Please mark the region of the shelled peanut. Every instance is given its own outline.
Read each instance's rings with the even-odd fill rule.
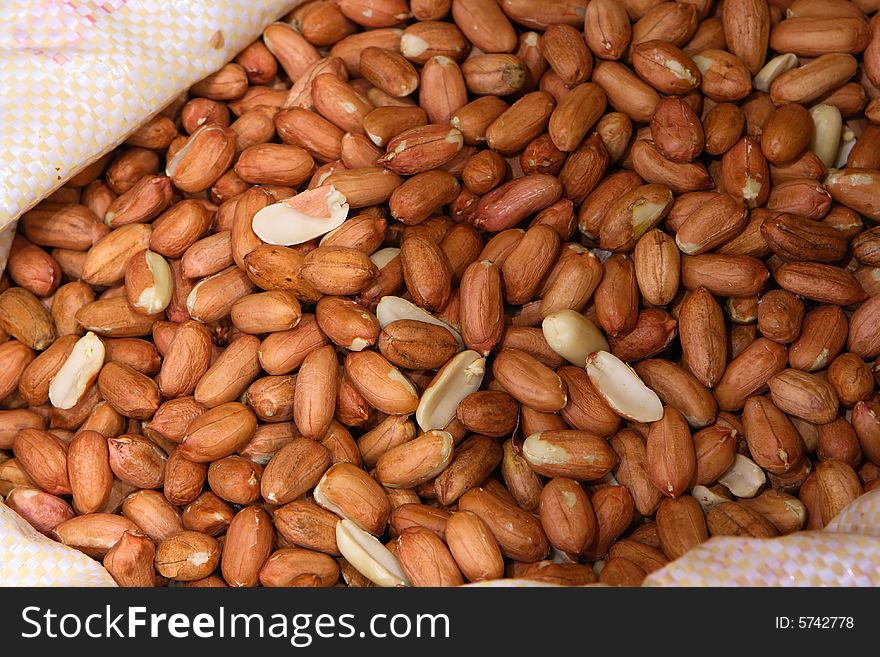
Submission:
[[[825,526],[849,501],[878,487],[880,471],[880,160],[880,35],[873,0],[709,0],[683,3],[629,0],[310,0],[267,29],[256,41],[22,218],[0,289],[0,485],[7,504],[40,531],[101,561],[120,585],[277,586],[451,585],[508,578],[555,583],[633,585],[714,535],[769,537]]]

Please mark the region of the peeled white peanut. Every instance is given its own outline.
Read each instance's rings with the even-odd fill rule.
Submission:
[[[400,297],[394,296],[384,296],[376,306],[376,316],[382,329],[389,324],[399,320],[411,320],[424,322],[445,328],[450,331],[462,349],[464,345],[460,335],[455,329],[445,322],[437,318],[420,307]]]
[[[459,353],[442,367],[423,393],[416,411],[416,419],[422,431],[445,428],[454,417],[459,404],[466,396],[479,390],[484,376],[486,359],[472,349]]]
[[[842,118],[838,107],[826,104],[813,106],[809,111],[815,127],[809,148],[814,153],[820,158],[826,167],[832,167],[835,163],[840,143],[842,131]]]
[[[692,489],[691,494],[698,502],[703,510],[705,514],[713,507],[724,502],[729,502],[729,499],[715,493],[705,486],[701,485],[697,485]]]
[[[843,126],[840,143],[837,154],[835,158],[834,167],[839,168],[845,168],[850,154],[857,142],[856,136],[849,126]]]
[[[569,309],[563,309],[547,315],[542,322],[542,330],[544,338],[553,351],[577,367],[583,367],[588,356],[592,353],[598,351],[608,351],[609,347],[607,340],[598,327],[591,321],[576,311]]]
[[[103,366],[105,357],[105,348],[103,343],[93,332],[89,331],[77,341],[68,357],[50,383],[49,390],[50,403],[55,407],[61,409],[70,409],[78,403],[97,376]]]
[[[792,53],[780,54],[769,61],[765,65],[753,78],[753,86],[756,90],[764,92],[769,92],[770,86],[774,80],[784,73],[798,66],[798,57]]]
[[[136,301],[132,305],[150,315],[164,311],[170,303],[173,292],[173,278],[170,266],[162,256],[150,250],[146,250],[144,256],[148,270],[152,278],[151,284],[142,289]]]
[[[755,496],[762,488],[766,480],[765,474],[755,462],[745,456],[738,454],[735,459],[733,464],[717,481],[729,489],[737,498],[750,498]]]
[[[326,234],[342,225],[348,214],[349,206],[345,196],[331,185],[318,187],[301,193],[283,201],[264,207],[255,214],[252,223],[253,232],[264,242],[269,244],[290,246],[303,243]]]
[[[381,270],[392,260],[400,254],[400,249],[395,247],[387,247],[378,250],[371,255],[370,256],[370,260]]]
[[[338,549],[344,558],[359,572],[377,585],[385,587],[406,586],[410,584],[401,566],[393,554],[373,536],[361,529],[350,520],[344,519],[338,522],[336,526],[336,540]]]
[[[633,369],[608,351],[600,350],[589,355],[586,360],[586,370],[594,387],[614,411],[625,418],[640,422],[652,422],[660,420],[663,416],[663,409],[661,401],[655,392],[646,386]]]

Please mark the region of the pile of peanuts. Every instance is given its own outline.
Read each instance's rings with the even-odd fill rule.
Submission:
[[[451,586],[470,582],[638,585],[650,574],[713,536],[772,537],[825,526],[845,506],[880,483],[880,93],[879,0],[306,0],[243,51],[22,217],[0,288],[0,495],[37,530],[100,561],[121,586]]]

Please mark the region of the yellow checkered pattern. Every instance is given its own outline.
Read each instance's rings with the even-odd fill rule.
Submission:
[[[218,69],[261,33],[263,27],[293,8],[302,0],[1,0],[0,5],[0,163],[0,271],[5,265],[12,222],[84,167],[121,143],[133,130],[195,82]]]
[[[717,537],[690,551],[681,558],[649,576],[645,581],[644,586],[759,586],[763,587],[880,586],[880,489],[860,497],[849,505],[822,531],[803,532],[772,539]]]
[[[80,552],[53,541],[34,530],[27,522],[4,504],[0,497],[0,586],[46,587],[53,586],[117,586],[111,576],[99,563]]]
[[[71,176],[121,143],[137,127],[197,81],[216,70],[259,35],[263,28],[303,0],[2,0],[0,8],[0,117],[0,268],[4,268],[17,217],[64,184]],[[0,501],[0,586],[114,586],[114,581],[98,562],[41,535]]]
[[[775,539],[755,539],[716,537],[651,575],[645,581],[644,586],[757,586],[770,587],[813,586],[880,586],[880,491],[874,491],[861,497],[844,509],[824,531],[803,532]],[[79,552],[55,542],[38,533],[0,501],[0,586],[111,586],[116,585],[100,564]]]

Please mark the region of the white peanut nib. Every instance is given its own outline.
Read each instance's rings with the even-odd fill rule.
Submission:
[[[90,331],[77,341],[69,355],[49,384],[49,399],[52,406],[61,409],[70,409],[78,403],[95,379],[103,366],[105,358],[105,348],[103,342],[92,332]]]
[[[589,354],[598,351],[607,351],[609,347],[607,340],[598,327],[591,321],[576,311],[569,309],[563,309],[547,315],[542,322],[542,331],[545,339],[552,350],[575,366],[583,366]]]
[[[785,53],[777,56],[769,60],[759,72],[753,77],[753,86],[756,90],[764,92],[769,92],[772,82],[782,74],[798,66],[799,62],[797,56],[792,53]]]
[[[378,250],[370,255],[370,260],[381,270],[400,254],[400,249],[396,247],[387,247]]]
[[[726,487],[734,495],[739,498],[752,498],[764,487],[766,476],[760,467],[752,460],[737,453],[733,464],[725,473],[718,478],[718,482]]]
[[[148,314],[154,314],[164,311],[170,303],[173,293],[173,275],[169,264],[161,255],[147,249],[130,260],[126,281],[127,290],[130,289],[137,295],[135,299],[129,297],[131,305]]]
[[[336,526],[336,535],[337,547],[344,558],[359,572],[375,584],[384,587],[408,586],[409,582],[402,568],[394,555],[379,541],[373,536],[361,529],[350,520],[344,519],[338,522]]]
[[[416,413],[416,419],[421,429],[426,432],[435,429],[444,429],[455,416],[459,403],[468,395],[479,390],[484,376],[486,359],[474,351],[468,350],[459,353],[442,367],[422,394]]]
[[[661,401],[655,392],[647,387],[635,371],[614,355],[606,351],[596,351],[586,358],[586,370],[591,382],[598,393],[608,403],[612,410],[624,418],[639,422],[652,422],[660,420],[663,416],[663,409]]]
[[[695,498],[700,505],[704,513],[708,513],[711,508],[719,504],[732,501],[714,492],[704,485],[695,485],[691,492],[691,496]]]
[[[840,143],[833,167],[836,169],[841,169],[845,168],[850,154],[857,142],[857,138],[851,127],[846,123],[842,129]]]
[[[349,207],[346,197],[331,185],[324,185],[300,193],[290,198],[268,206],[258,211],[252,220],[252,230],[264,243],[287,246],[300,244],[324,235],[340,226],[347,218]]]
[[[826,167],[833,167],[839,150],[843,129],[842,116],[838,107],[824,103],[813,106],[809,111],[814,125],[813,135],[810,142],[809,149],[822,160]]]
[[[450,325],[434,316],[422,308],[400,297],[394,296],[383,296],[377,305],[375,313],[381,328],[385,328],[388,324],[400,320],[410,320],[419,321],[446,328],[455,337],[460,349],[464,349],[464,343],[459,333]]]

